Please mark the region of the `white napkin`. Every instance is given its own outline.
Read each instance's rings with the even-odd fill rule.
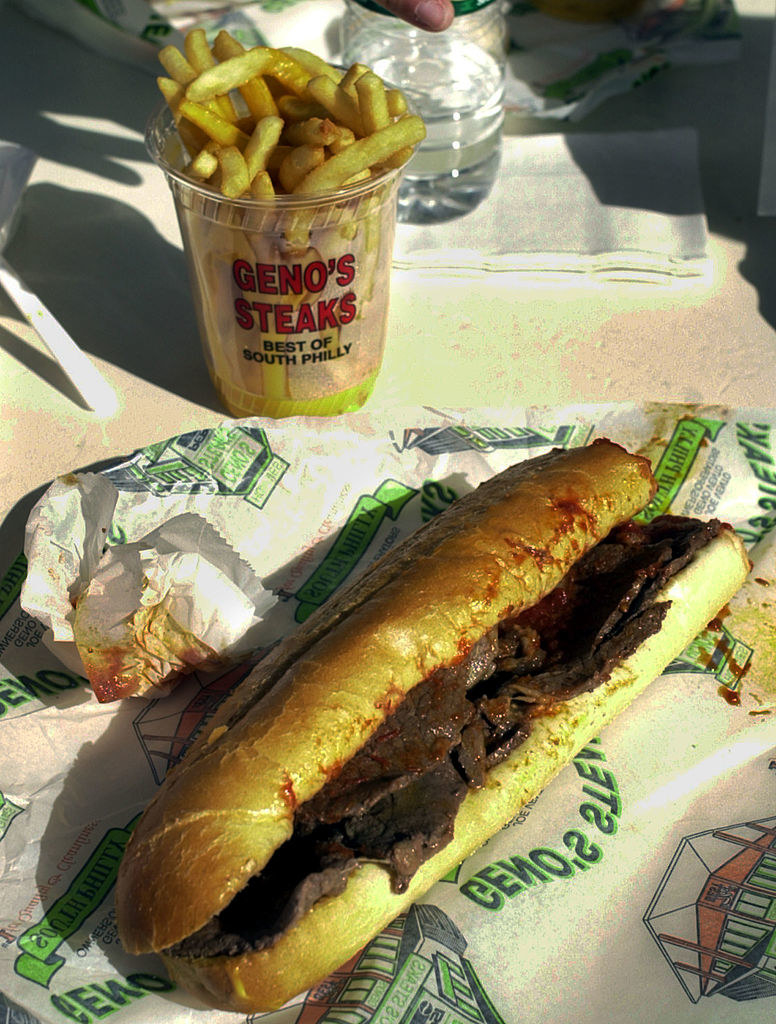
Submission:
[[[623,280],[654,280],[706,276],[710,270],[707,229],[700,186],[695,131],[682,129],[666,131],[505,137],[501,167],[492,192],[478,208],[463,217],[436,225],[398,225],[393,261],[398,269],[427,268],[435,270],[516,271],[542,275],[590,273]]]

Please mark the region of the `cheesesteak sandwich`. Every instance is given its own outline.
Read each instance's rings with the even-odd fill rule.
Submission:
[[[129,953],[160,952],[173,979],[211,1005],[248,1012],[276,1008],[341,965],[410,904],[508,822],[613,716],[629,704],[716,614],[742,584],[750,564],[733,529],[719,523],[663,515],[644,525],[633,520],[657,489],[648,461],[602,439],[585,448],[555,452],[515,465],[457,501],[322,606],[300,630],[269,653],[222,706],[150,803],[132,835],[119,872],[116,897],[120,937]]]

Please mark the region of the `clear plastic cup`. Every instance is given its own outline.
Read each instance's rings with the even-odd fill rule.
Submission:
[[[217,394],[233,416],[333,415],[359,409],[371,394],[382,362],[386,335],[390,276],[400,169],[335,191],[308,196],[282,195],[267,199],[229,198],[186,177],[181,170],[188,161],[169,109],[163,106],[150,120],[146,134],[148,152],[164,172],[172,192],[190,274],[193,297],[206,363]]]

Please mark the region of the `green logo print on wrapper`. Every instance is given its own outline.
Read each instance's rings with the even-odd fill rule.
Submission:
[[[168,42],[173,29],[169,22],[160,14],[153,10],[146,0],[124,0],[120,4],[113,0],[78,0],[81,4],[109,22],[116,25],[127,33],[161,46]]]
[[[106,475],[120,491],[138,492],[147,491],[155,495],[195,493],[234,495],[262,509],[288,467],[288,462],[272,452],[266,433],[262,428],[228,423],[215,428],[189,432],[142,449],[128,461],[105,471]]]
[[[0,581],[0,620],[4,617],[19,596],[27,571],[27,561],[25,555],[20,553],[16,558]]]
[[[120,862],[131,833],[140,815],[123,828],[118,827],[109,829],[63,895],[54,901],[46,911],[42,920],[25,931],[17,940],[22,952],[14,963],[15,973],[47,989],[53,976],[64,965],[65,959],[56,952],[84,923],[100,906],[111,890],[115,882]]]
[[[580,871],[584,872],[602,861],[604,855],[602,847],[592,840],[585,829],[575,827],[565,831],[561,838],[562,850],[549,846],[536,847],[523,855],[509,856],[493,862],[480,869],[458,888],[461,894],[472,902],[489,911],[501,911],[508,901],[536,886],[574,877]],[[613,772],[604,765],[606,757],[598,739],[594,739],[578,753],[571,763],[582,781],[583,802],[578,807],[579,817],[603,836],[614,836],[618,831],[622,808],[619,787]],[[457,884],[461,867],[446,876],[444,880]]]
[[[395,520],[408,501],[417,494],[417,490],[392,479],[388,479],[381,484],[372,495],[361,495],[347,520],[323,560],[293,596],[300,602],[295,615],[296,622],[304,622],[313,611],[327,600],[354,569],[366,552],[378,529],[385,519]]]
[[[666,674],[687,672],[707,674],[715,677],[728,697],[740,690],[742,679],[746,672],[753,654],[753,649],[741,640],[735,637],[719,618],[711,622],[665,670]]]
[[[270,13],[279,13],[303,1],[301,0],[258,0],[258,7]]]
[[[415,904],[405,913],[400,915],[357,954],[307,994],[296,1024],[455,1024],[506,1024],[480,981],[473,963],[466,955],[468,942],[461,930],[445,912],[431,904]],[[259,1018],[249,1017],[247,1024],[258,1024]]]
[[[395,522],[402,510],[417,493],[421,493],[420,513],[422,522],[427,522],[455,501],[458,496],[456,491],[448,485],[432,480],[426,480],[419,491],[394,479],[386,479],[372,494],[360,496],[344,525],[323,560],[295,593],[281,595],[286,599],[294,596],[300,603],[295,613],[296,622],[304,622],[316,608],[323,604],[356,568],[367,552],[380,527],[386,519]],[[395,528],[392,536],[388,536],[376,554],[379,558],[399,536],[399,530]]]
[[[24,807],[16,804],[0,791],[0,842],[4,838],[14,818],[24,811]]]
[[[747,460],[748,465],[758,482],[758,512],[747,520],[746,527],[738,531],[745,543],[753,546],[776,528],[776,457],[772,449],[771,425],[739,422],[736,426],[736,439]]]
[[[701,447],[708,439],[715,440],[725,425],[724,421],[699,418],[688,418],[680,420],[676,425],[671,438],[654,471],[658,486],[656,494],[643,511],[634,517],[637,521],[649,522],[656,517],[669,511],[673,502],[689,475]]]
[[[643,511],[635,516],[636,520],[648,522],[658,516],[669,512],[673,503],[690,474],[701,447],[709,440],[716,440],[726,421],[689,417],[678,421],[671,438],[654,471],[658,482],[657,493]],[[699,635],[666,669],[666,673],[697,672],[714,676],[727,691],[734,692],[738,690],[753,652],[749,646],[734,637],[721,620],[714,620]]]
[[[470,426],[459,424],[439,427],[406,428],[401,435],[393,431],[389,435],[393,445],[399,452],[416,448],[433,455],[464,451],[492,452],[502,450],[516,450],[525,451],[532,448],[559,447],[566,449],[583,446],[588,443],[593,429],[583,425],[562,425],[545,429],[516,426]]]

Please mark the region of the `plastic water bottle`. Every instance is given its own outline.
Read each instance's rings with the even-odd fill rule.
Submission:
[[[399,195],[399,220],[420,224],[448,220],[474,209],[489,193],[497,174],[500,155],[507,34],[502,0],[453,0],[456,16],[450,28],[438,34],[417,29],[391,14],[373,0],[347,0],[341,27],[342,62],[346,66],[356,62],[366,64],[388,83],[399,86],[426,123],[427,136],[408,165]]]

